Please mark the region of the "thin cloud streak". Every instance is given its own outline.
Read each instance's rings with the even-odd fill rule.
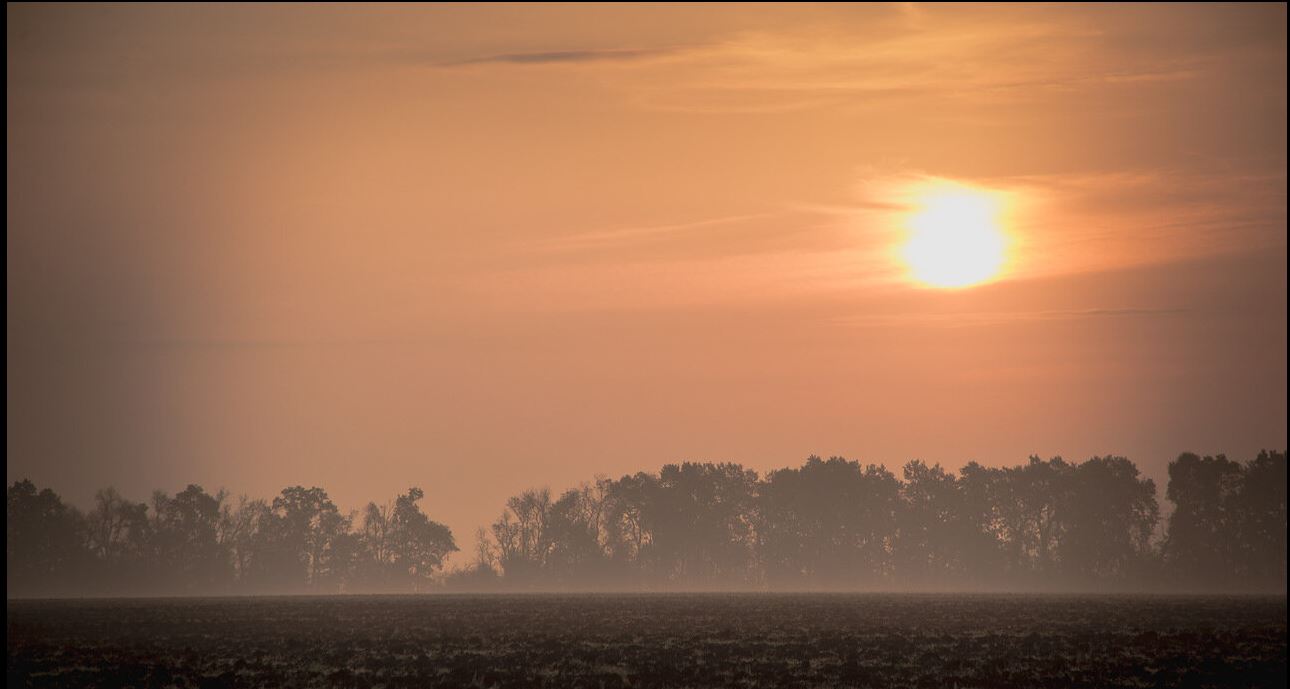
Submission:
[[[714,218],[682,223],[587,232],[551,238],[537,241],[534,245],[543,248],[555,250],[569,250],[627,244],[659,237],[664,237],[699,229],[725,225],[744,221],[771,217],[771,214],[747,214],[726,217]]]
[[[567,50],[525,53],[506,53],[441,63],[441,67],[456,67],[495,64],[536,65],[599,62],[632,61],[667,55],[677,51],[673,49],[624,49],[620,50]]]
[[[1155,317],[1182,315],[1191,310],[1182,308],[1156,308],[1131,307],[1127,308],[1103,308],[1076,310],[1060,310],[1021,312],[970,312],[948,313],[876,314],[841,317],[830,320],[834,325],[864,328],[883,328],[909,326],[960,328],[1052,321],[1100,318]]]

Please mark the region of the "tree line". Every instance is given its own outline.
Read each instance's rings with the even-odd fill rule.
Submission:
[[[384,504],[369,503],[360,515],[341,513],[322,488],[288,487],[271,500],[233,499],[223,491],[212,495],[195,484],[173,496],[157,491],[150,504],[127,500],[111,488],[97,492],[93,509],[86,513],[66,504],[49,488],[41,490],[25,479],[10,486],[7,492],[8,595],[188,595],[421,591],[429,589],[448,555],[458,549],[449,528],[428,518],[417,503],[424,493],[416,487]]]
[[[321,488],[288,487],[270,501],[208,493],[195,484],[172,496],[157,491],[149,504],[129,501],[110,488],[98,492],[93,509],[85,513],[25,480],[9,485],[7,499],[8,595],[13,596],[268,593],[414,592],[438,590],[651,590],[686,589],[881,590],[1162,590],[1285,591],[1286,582],[1286,453],[1265,451],[1246,463],[1185,453],[1169,464],[1165,496],[1174,509],[1162,523],[1155,485],[1125,457],[1095,457],[1080,463],[1034,457],[1018,466],[991,469],[971,462],[955,474],[917,460],[905,464],[899,477],[881,466],[812,456],[800,466],[759,474],[734,463],[681,463],[616,479],[599,478],[554,497],[547,488],[527,490],[509,499],[497,520],[478,531],[471,563],[445,571],[446,559],[458,549],[451,531],[422,511],[420,488],[344,515]]]

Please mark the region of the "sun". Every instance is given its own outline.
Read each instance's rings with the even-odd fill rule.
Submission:
[[[899,252],[913,280],[926,286],[938,288],[961,288],[981,284],[999,276],[1007,260],[1008,238],[1002,226],[1003,201],[1000,195],[960,185],[947,183],[930,186],[915,196],[913,211],[906,219],[907,240]]]

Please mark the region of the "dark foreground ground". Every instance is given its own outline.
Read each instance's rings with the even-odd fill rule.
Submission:
[[[820,687],[1273,687],[1285,686],[1287,662],[1286,598],[1233,597],[681,594],[673,595],[577,595],[23,601],[8,602],[7,686],[56,687]]]

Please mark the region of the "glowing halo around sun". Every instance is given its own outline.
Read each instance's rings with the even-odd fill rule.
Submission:
[[[969,287],[987,282],[1001,275],[1008,258],[1009,238],[1003,227],[1004,200],[1001,194],[949,182],[937,182],[923,185],[911,195],[911,212],[903,219],[907,237],[898,252],[913,281],[924,286],[947,289]]]

